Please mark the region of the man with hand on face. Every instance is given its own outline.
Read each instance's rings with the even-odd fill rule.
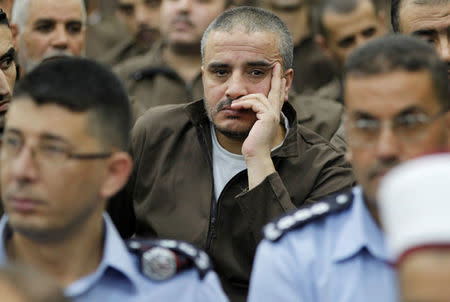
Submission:
[[[447,149],[450,141],[450,106],[446,67],[432,48],[424,42],[409,36],[394,35],[369,42],[350,55],[344,73],[344,80],[346,116],[345,126],[347,135],[348,153],[359,186],[348,192],[334,196],[280,218],[265,227],[265,239],[258,248],[250,285],[249,301],[366,301],[397,301],[395,281],[390,254],[387,249],[383,232],[379,225],[379,217],[376,195],[380,180],[391,169],[400,163],[421,155]]]
[[[86,12],[84,0],[15,0],[13,6],[11,24],[18,51],[18,60],[23,74],[27,73],[46,59],[63,56],[74,56],[79,57],[84,55],[86,34]]]
[[[430,43],[436,50],[443,60],[447,63],[448,77],[450,79],[450,0],[393,0],[391,3],[391,20],[394,31],[414,35]]]
[[[16,262],[48,275],[57,281],[67,297],[75,301],[131,301],[144,298],[148,301],[227,301],[216,275],[210,269],[208,256],[190,245],[171,240],[151,241],[142,241],[135,239],[126,245],[121,239],[109,216],[104,212],[108,199],[125,185],[132,168],[131,158],[125,150],[128,146],[131,121],[131,111],[127,95],[118,78],[103,66],[85,59],[75,58],[64,58],[50,61],[40,65],[22,79],[18,86],[8,113],[0,151],[0,172],[3,202],[6,215],[0,220],[0,265]]]
[[[134,201],[137,224],[136,232],[137,236],[166,237],[185,240],[207,250],[212,258],[225,290],[232,301],[245,301],[254,252],[261,237],[261,228],[265,223],[286,212],[340,190],[350,187],[353,183],[351,171],[343,156],[320,136],[298,125],[295,111],[286,100],[292,81],[293,42],[287,28],[281,20],[270,12],[257,8],[241,7],[224,12],[210,24],[202,38],[202,78],[204,89],[204,100],[181,105],[170,105],[151,109],[138,120],[132,133],[131,151],[135,168],[124,200]]]
[[[133,57],[144,54],[150,49],[152,45],[159,37],[159,20],[161,0],[118,0],[116,11],[116,15],[119,21],[125,25],[131,37],[123,39],[123,41],[99,58],[99,61],[109,66],[113,66]]]

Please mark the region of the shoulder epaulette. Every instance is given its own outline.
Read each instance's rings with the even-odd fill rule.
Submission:
[[[208,255],[191,244],[175,240],[170,240],[156,239],[154,240],[132,239],[127,242],[127,246],[130,251],[138,256],[140,269],[143,274],[153,280],[158,281],[168,280],[174,276],[179,272],[194,267],[198,272],[201,280],[206,275],[208,271],[212,269],[212,265]]]
[[[353,200],[353,194],[351,190],[347,192],[329,197],[321,201],[296,210],[279,218],[273,222],[266,225],[263,230],[265,238],[271,241],[277,241],[285,234],[292,230],[297,229],[312,221],[314,221],[322,217],[345,210],[350,206]]]

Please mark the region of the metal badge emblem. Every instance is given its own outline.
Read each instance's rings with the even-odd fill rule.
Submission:
[[[154,280],[159,281],[167,280],[175,275],[177,271],[177,262],[176,255],[168,249],[160,247],[155,247],[143,253],[142,258],[142,270],[145,275]]]

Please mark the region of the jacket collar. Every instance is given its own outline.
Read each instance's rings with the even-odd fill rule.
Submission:
[[[298,143],[299,137],[296,112],[292,105],[285,101],[282,110],[289,122],[290,130],[288,134],[283,143],[282,147],[272,152],[272,157],[293,157],[298,156],[299,152]],[[211,142],[210,133],[209,135],[210,127],[210,123],[205,109],[203,100],[199,100],[186,104],[184,108],[191,121],[195,127],[203,129],[203,135],[207,137]]]
[[[387,263],[391,261],[387,248],[384,234],[376,223],[365,205],[361,187],[356,187],[353,189],[354,199],[351,207],[349,216],[345,217],[345,222],[337,235],[336,246],[332,257],[335,262],[340,262],[351,258],[362,251],[365,250],[374,257],[379,259]]]

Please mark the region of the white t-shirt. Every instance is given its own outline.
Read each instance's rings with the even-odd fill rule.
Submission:
[[[218,200],[222,191],[228,182],[237,174],[242,171],[246,169],[246,163],[243,155],[237,154],[232,153],[223,148],[218,141],[213,124],[211,124],[212,149],[213,165],[214,188],[215,192],[215,197],[216,201]],[[289,132],[289,122],[285,115],[282,112],[282,116],[284,119],[284,123],[286,131],[285,139]],[[281,147],[284,141],[280,144],[271,150],[273,151]]]

